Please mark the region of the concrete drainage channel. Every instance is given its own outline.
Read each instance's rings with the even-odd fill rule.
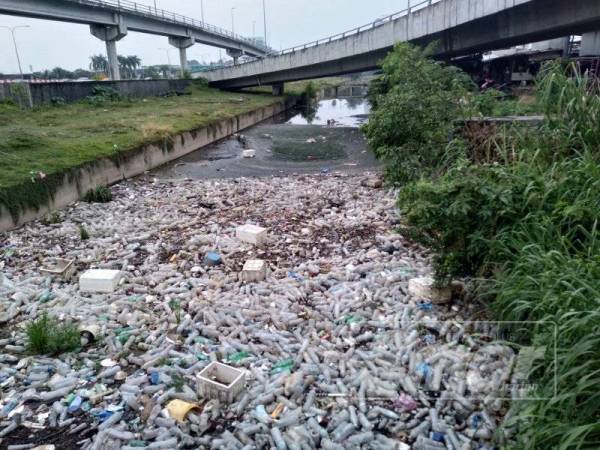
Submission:
[[[64,182],[58,189],[52,201],[38,210],[31,209],[23,212],[16,223],[6,209],[0,205],[0,231],[10,230],[30,221],[44,216],[49,211],[60,209],[71,203],[80,199],[85,192],[96,187],[110,185],[122,180],[134,177],[179,158],[192,152],[281,113],[295,105],[295,99],[291,99],[228,119],[223,120],[210,126],[183,133],[173,138],[172,148],[167,151],[156,145],[149,145],[141,148],[125,161],[119,164],[107,158],[98,160],[78,170],[77,174],[65,175]]]

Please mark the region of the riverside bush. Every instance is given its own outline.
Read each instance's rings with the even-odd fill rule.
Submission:
[[[531,395],[540,399],[514,402],[505,426],[512,431],[513,441],[504,442],[504,449],[577,449],[600,448],[600,256],[600,239],[598,234],[600,202],[600,102],[597,83],[582,75],[574,65],[555,62],[544,67],[537,82],[538,105],[546,114],[543,126],[528,132],[513,126],[500,128],[488,141],[489,149],[469,149],[462,154],[450,153],[446,146],[432,157],[432,140],[422,140],[423,130],[417,129],[414,138],[403,135],[409,131],[393,120],[383,121],[386,112],[380,111],[402,98],[382,79],[371,90],[384,93],[376,97],[375,123],[365,129],[380,136],[369,136],[371,145],[386,142],[385,150],[402,146],[407,142],[421,145],[413,157],[426,166],[422,171],[417,164],[411,177],[407,177],[404,156],[390,158],[386,151],[375,151],[385,161],[390,179],[408,181],[403,185],[398,198],[398,205],[403,215],[402,232],[436,251],[434,265],[438,282],[446,282],[455,277],[476,277],[480,297],[487,301],[497,320],[542,321],[556,324],[556,335],[545,326],[533,324],[527,327],[527,340],[546,347],[545,358],[533,367],[537,389]],[[426,74],[419,64],[410,66],[414,79],[424,79]],[[475,102],[486,111],[493,109],[486,98]],[[404,105],[391,110],[391,114],[408,114],[408,107]],[[440,172],[440,159],[450,163]],[[416,99],[415,110],[424,104]],[[448,109],[456,105],[449,99]]]
[[[363,128],[369,144],[376,156],[385,163],[387,181],[394,183],[403,183],[415,180],[422,176],[434,174],[447,165],[450,152],[447,151],[449,136],[452,134],[455,120],[469,116],[472,112],[469,99],[474,85],[465,73],[451,66],[436,62],[428,58],[435,46],[430,46],[424,50],[410,44],[399,43],[383,62],[383,75],[370,86],[368,97],[373,109],[369,121]],[[454,144],[452,150],[461,149]]]

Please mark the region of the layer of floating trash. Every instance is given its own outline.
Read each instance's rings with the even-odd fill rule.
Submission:
[[[105,204],[78,203],[49,220],[33,223],[2,236],[2,285],[0,289],[0,386],[0,445],[13,448],[154,449],[200,448],[346,449],[475,449],[487,447],[507,406],[503,398],[515,354],[509,347],[492,342],[493,325],[467,323],[469,309],[456,293],[430,285],[428,260],[419,249],[396,232],[398,221],[393,192],[382,188],[375,174],[360,177],[329,174],[325,175],[201,182],[160,183],[142,179],[113,186],[113,201]],[[79,332],[78,350],[55,355],[33,355],[29,326],[47,314],[53,326],[73,325]]]

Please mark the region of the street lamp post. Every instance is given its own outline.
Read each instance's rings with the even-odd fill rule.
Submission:
[[[264,42],[266,48],[267,46],[267,31],[266,12],[266,0],[263,0],[263,12],[264,32]]]
[[[236,8],[234,7],[232,7],[231,10],[232,26],[232,34],[235,34],[234,17],[234,12]]]
[[[155,13],[158,14],[157,11],[157,5],[156,0],[154,0],[154,3]]]
[[[24,25],[20,26],[11,27],[5,26],[0,26],[0,28],[8,29],[11,33],[15,50],[16,55],[21,79],[24,79],[19,52],[18,49],[15,36],[15,30],[21,28],[29,28],[29,26],[27,25]]]
[[[255,33],[255,29],[256,21],[252,21],[252,37],[254,40],[256,35]]]
[[[204,12],[203,0],[200,0],[201,12],[201,19],[203,24],[205,23]]]
[[[170,78],[171,64],[169,49],[167,48],[159,48],[159,50],[162,50],[166,52],[168,63],[169,68],[168,73],[168,78]]]

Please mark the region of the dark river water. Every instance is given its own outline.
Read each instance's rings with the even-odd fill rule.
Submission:
[[[154,171],[152,175],[161,179],[180,179],[184,178],[199,179],[278,175],[301,173],[313,173],[334,171],[361,172],[377,168],[378,164],[368,147],[359,126],[367,120],[370,109],[368,102],[363,98],[347,98],[323,99],[311,108],[296,108],[242,131],[239,139],[233,136],[202,148]],[[255,156],[251,158],[244,158],[244,150],[254,150]]]

